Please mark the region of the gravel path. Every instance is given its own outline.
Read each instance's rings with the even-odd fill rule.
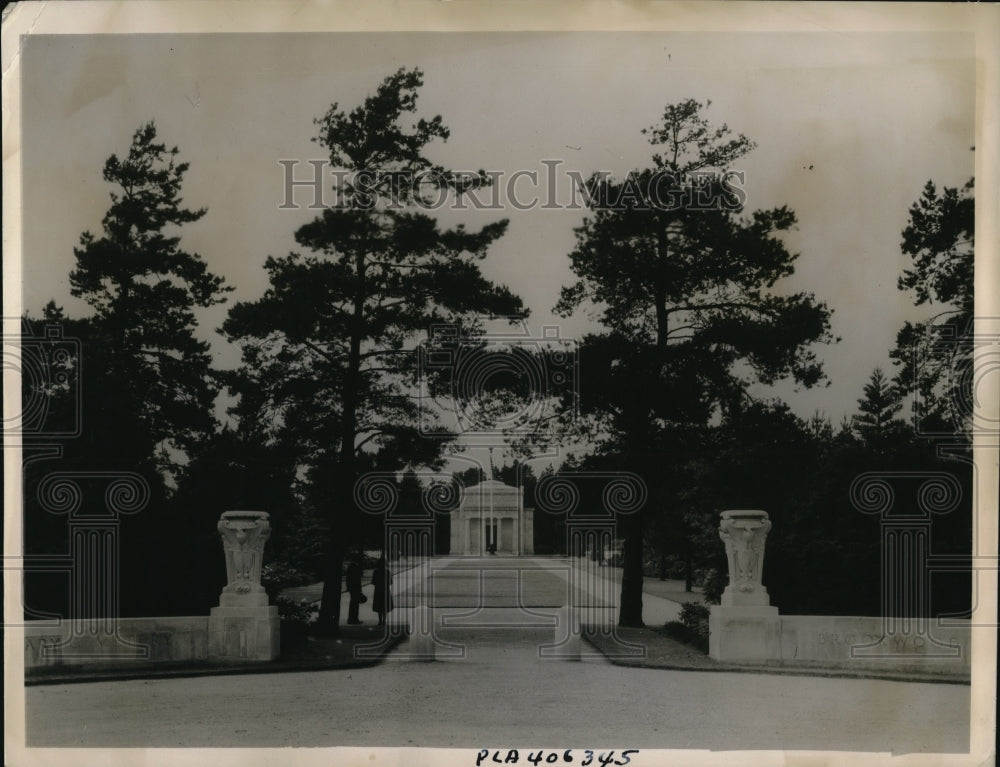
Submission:
[[[469,642],[466,658],[430,663],[388,661],[377,667],[363,670],[47,686],[28,688],[29,721],[27,735],[29,745],[130,747],[241,746],[420,746],[473,748],[555,745],[594,748],[800,749],[886,751],[963,751],[968,744],[969,692],[968,686],[741,674],[657,671],[616,667],[598,658],[575,662],[538,659],[536,643],[552,638],[546,629],[499,629],[488,634],[454,631],[445,639]]]
[[[460,656],[431,663],[405,660],[407,642],[392,652],[381,665],[368,669],[41,686],[26,688],[27,744],[36,746],[159,747],[401,746],[482,748],[521,747],[724,749],[788,749],[899,752],[962,752],[968,750],[969,686],[719,672],[669,671],[614,666],[599,656],[577,662],[540,657],[539,646],[554,641],[554,609],[567,599],[567,582],[545,571],[545,562],[488,563],[497,573],[482,581],[468,560],[456,562],[437,573],[442,601],[456,604],[435,610],[439,637],[461,651]],[[406,601],[426,585],[409,580],[399,596]]]

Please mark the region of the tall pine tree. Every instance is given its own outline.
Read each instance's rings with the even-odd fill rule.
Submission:
[[[419,370],[415,345],[435,323],[472,323],[475,315],[523,315],[521,299],[484,278],[477,263],[506,228],[507,221],[497,221],[473,232],[462,225],[444,229],[420,207],[420,195],[478,187],[488,182],[485,174],[472,178],[437,167],[424,153],[429,144],[449,138],[440,116],[404,124],[415,111],[422,72],[402,69],[385,79],[363,104],[346,113],[335,102],[319,121],[316,141],[328,151],[332,167],[343,170],[336,204],[296,231],[296,242],[312,253],[266,260],[270,286],[260,301],[235,304],[224,326],[225,333],[243,345],[245,364],[234,381],[234,391],[258,403],[254,410],[267,421],[272,437],[296,443],[316,502],[325,509],[330,535],[318,629],[334,633],[338,627],[342,562],[346,549],[358,540],[361,521],[353,491],[358,477],[368,469],[392,470],[439,463],[442,441],[422,436],[421,420],[435,417],[415,395]]]
[[[100,236],[85,231],[76,250],[76,267],[69,276],[73,295],[82,298],[95,310],[91,320],[96,342],[106,346],[109,367],[101,372],[124,383],[129,400],[122,409],[135,413],[155,443],[187,451],[215,429],[214,402],[219,388],[213,378],[209,345],[195,336],[196,320],[194,309],[220,303],[229,289],[221,278],[210,273],[201,257],[180,247],[179,226],[200,220],[207,211],[184,207],[180,188],[189,164],[177,161],[178,150],[157,141],[156,125],[151,121],[136,130],[125,158],[112,154],[104,164],[103,179],[113,186],[110,207],[104,217]]]
[[[120,529],[120,610],[123,615],[191,614],[190,590],[178,588],[174,572],[190,572],[189,549],[166,545],[189,518],[171,514],[171,481],[182,477],[182,466],[215,431],[214,402],[218,388],[210,364],[209,345],[196,337],[196,309],[218,303],[229,288],[208,271],[201,257],[180,247],[180,227],[198,221],[206,212],[185,207],[180,194],[187,163],[177,162],[178,150],[159,142],[154,123],[139,126],[124,157],[112,154],[103,165],[103,179],[112,186],[111,201],[99,233],[84,232],[75,250],[76,264],[70,275],[71,292],[93,308],[91,317],[69,318],[52,302],[44,311],[45,324],[58,324],[66,336],[79,341],[80,356],[65,370],[66,386],[44,393],[54,417],[79,420],[79,436],[64,440],[58,467],[46,461],[33,463],[25,471],[25,549],[51,553],[65,550],[65,518],[53,522],[39,506],[35,485],[52,469],[99,476],[119,471],[140,474],[150,487],[149,503],[140,514],[123,520]],[[65,610],[65,583],[47,589],[30,584],[27,589],[60,612]],[[106,515],[103,497],[85,490],[81,514]],[[220,509],[213,508],[200,526],[212,534]]]
[[[596,174],[590,181],[589,216],[578,230],[570,261],[578,282],[564,288],[556,310],[567,315],[584,305],[595,307],[606,332],[586,338],[580,349],[583,375],[581,411],[598,420],[606,437],[598,449],[612,461],[644,476],[650,488],[650,505],[663,510],[677,505],[669,468],[678,466],[697,430],[719,414],[738,411],[745,406],[752,380],[768,384],[787,377],[806,387],[822,380],[822,368],[809,346],[829,340],[829,310],[810,293],[784,294],[772,289],[779,280],[792,274],[796,255],[788,251],[779,236],[795,224],[795,214],[785,207],[745,215],[732,165],[755,147],[744,135],[734,135],[726,125],[713,128],[702,115],[703,105],[692,99],[665,107],[662,122],[648,131],[656,151],[651,167],[634,171],[620,182]],[[642,625],[643,513],[621,518],[625,539],[620,625]]]

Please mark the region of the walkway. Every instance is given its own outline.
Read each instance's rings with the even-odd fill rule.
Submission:
[[[897,752],[954,752],[968,749],[969,690],[967,686],[742,674],[659,671],[617,667],[597,658],[576,662],[538,659],[535,647],[550,636],[546,630],[512,629],[475,638],[465,659],[427,663],[390,661],[362,670],[28,687],[28,744],[56,746],[153,747],[412,746],[463,748],[565,746],[581,748],[803,749]]]
[[[397,598],[416,589],[422,594],[428,593],[419,586],[433,573],[437,574],[433,580],[437,606],[448,605],[448,584],[464,570],[468,579],[474,571],[489,581],[522,563],[535,570],[542,562],[544,568],[564,581],[568,582],[570,567],[576,570],[580,581],[588,584],[591,598],[581,600],[587,604],[618,605],[622,572],[620,568],[598,567],[591,561],[580,558],[554,557],[508,557],[499,555],[491,557],[440,557],[432,559],[427,572],[421,570],[411,571],[414,563],[405,559],[393,564],[394,576],[393,591]],[[646,578],[644,582],[643,615],[646,625],[660,627],[669,620],[677,620],[682,602],[704,602],[700,590],[685,593],[683,581]],[[322,582],[311,585],[286,589],[282,595],[295,599],[318,602],[322,592]],[[360,618],[364,624],[374,624],[377,618],[372,611],[372,590],[370,570],[365,572],[363,591],[369,601],[361,607]],[[341,617],[345,621],[350,597],[345,590],[342,594]],[[551,592],[547,597],[560,605],[567,595]],[[467,582],[468,589],[458,597],[466,602],[470,599],[472,584]],[[452,568],[448,579],[439,574],[446,568]],[[532,582],[530,576],[526,582],[530,589]],[[412,599],[401,604],[411,606]],[[516,606],[511,596],[509,606]],[[494,578],[485,578],[488,572]]]
[[[412,604],[433,604],[437,636],[453,650],[450,657],[430,663],[407,660],[407,642],[394,649],[381,665],[365,669],[41,686],[26,689],[28,745],[129,747],[406,746],[468,748],[471,765],[478,749],[491,747],[652,748],[732,750],[787,749],[899,752],[962,752],[968,750],[969,686],[719,672],[667,671],[615,666],[593,654],[578,662],[546,658],[539,648],[555,638],[554,615],[569,599],[590,601],[606,584],[576,577],[569,561],[538,558],[498,559],[446,559],[396,578],[397,615],[403,616]]]

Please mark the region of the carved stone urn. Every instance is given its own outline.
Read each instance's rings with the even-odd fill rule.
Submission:
[[[224,587],[220,604],[267,605],[267,595],[261,583],[261,568],[264,546],[270,534],[269,514],[259,511],[227,511],[222,514],[217,526],[222,539],[225,558],[228,584]]]
[[[711,607],[709,621],[709,656],[718,660],[757,663],[774,662],[780,660],[780,620],[777,608],[770,605],[769,596],[762,583],[762,576],[765,542],[771,523],[766,512],[757,510],[731,510],[720,513],[719,535],[725,546],[729,569],[729,582],[720,599],[720,605]]]
[[[755,510],[730,510],[721,513],[719,533],[725,546],[729,569],[729,582],[721,597],[721,605],[726,606],[765,606],[770,604],[767,592],[762,583],[762,576],[765,542],[771,523],[766,512]]]
[[[228,582],[222,591],[218,607],[212,608],[209,620],[209,657],[221,660],[242,661],[266,661],[278,657],[280,650],[278,607],[269,605],[268,596],[261,583],[261,569],[264,545],[269,536],[270,530],[267,513],[259,511],[227,511],[222,514],[217,526],[222,539]]]

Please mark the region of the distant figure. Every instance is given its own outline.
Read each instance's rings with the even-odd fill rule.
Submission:
[[[385,614],[393,609],[392,596],[391,592],[392,576],[387,566],[384,553],[380,558],[373,573],[372,582],[374,588],[373,611],[378,614],[378,626],[385,626]]]
[[[350,598],[347,624],[356,625],[363,623],[359,618],[359,608],[361,603],[368,601],[362,592],[362,569],[358,560],[359,558],[357,554],[351,556],[346,572],[346,583]]]

